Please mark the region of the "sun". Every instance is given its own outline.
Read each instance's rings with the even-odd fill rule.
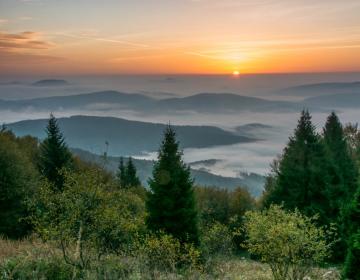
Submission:
[[[239,76],[240,74],[240,72],[238,70],[234,70],[236,71],[233,71],[232,75],[233,73],[233,76]]]

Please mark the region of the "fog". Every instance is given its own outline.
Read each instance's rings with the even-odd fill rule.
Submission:
[[[283,149],[295,127],[300,113],[265,113],[245,112],[230,114],[219,114],[188,112],[175,112],[171,114],[138,112],[121,109],[102,104],[95,104],[89,108],[68,111],[58,110],[53,112],[57,118],[75,115],[109,116],[141,121],[163,123],[169,123],[179,125],[210,125],[236,132],[236,127],[251,123],[258,123],[271,126],[266,128],[259,128],[249,132],[253,136],[259,140],[252,143],[239,144],[198,149],[184,149],[184,160],[189,163],[209,159],[217,159],[216,163],[203,165],[197,163],[196,168],[203,168],[215,174],[226,176],[239,176],[239,172],[252,172],[263,174],[269,173],[269,164]],[[173,76],[169,77],[159,76],[116,77],[74,77],[66,79],[69,84],[61,87],[36,87],[31,84],[37,79],[24,79],[15,83],[9,83],[14,80],[1,81],[0,88],[0,99],[24,99],[49,96],[78,94],[104,90],[116,90],[124,92],[134,92],[158,98],[177,96],[184,96],[201,92],[227,92],[250,96],[260,96],[270,99],[296,99],[292,97],[276,95],[278,90],[292,86],[317,82],[343,82],[360,80],[360,73],[350,73],[348,74],[286,75],[250,75],[238,78],[223,76]],[[27,119],[47,118],[50,112],[29,109],[19,112],[4,110],[0,111],[0,123],[9,123]],[[360,119],[360,110],[353,109],[349,110],[334,108],[343,123],[357,123]],[[313,121],[320,133],[330,109],[325,111],[313,113]],[[156,158],[156,153],[148,153],[137,157],[141,158],[152,159]]]

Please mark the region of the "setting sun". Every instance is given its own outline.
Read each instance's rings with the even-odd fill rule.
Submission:
[[[236,71],[233,71],[232,75],[233,73],[233,76],[239,76],[240,72],[238,70],[234,70]]]

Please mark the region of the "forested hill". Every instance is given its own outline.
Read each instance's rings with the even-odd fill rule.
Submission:
[[[161,137],[166,125],[162,124],[142,122],[110,117],[76,116],[68,118],[59,118],[58,122],[70,147],[83,149],[98,154],[102,154],[105,150],[105,143],[109,144],[108,151],[110,155],[129,155],[138,154],[147,151],[157,151],[161,141]],[[213,126],[172,126],[177,133],[182,148],[198,148],[209,147],[219,145],[228,145],[238,143],[243,143],[256,141],[256,139],[244,136],[237,135]],[[28,120],[9,124],[6,126],[19,136],[30,135],[43,139],[45,136],[46,119],[41,119],[37,120]]]

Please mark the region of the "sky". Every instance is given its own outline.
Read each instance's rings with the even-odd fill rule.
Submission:
[[[137,74],[228,74],[237,71],[242,73],[337,72],[360,72],[360,0],[169,0],[0,0],[0,74],[17,75],[36,74],[40,75]]]

